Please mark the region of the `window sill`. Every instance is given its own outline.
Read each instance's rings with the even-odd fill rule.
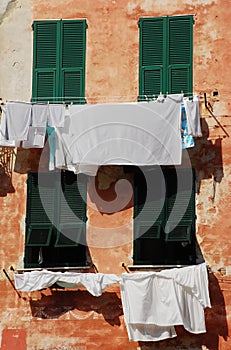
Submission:
[[[20,274],[21,273],[33,271],[40,271],[44,270],[53,271],[61,272],[66,271],[72,271],[72,272],[76,271],[80,272],[84,272],[91,269],[92,267],[94,270],[94,266],[92,265],[88,265],[90,266],[86,266],[68,267],[54,267],[32,268],[34,267],[30,268],[18,269],[14,270],[15,272]]]
[[[150,271],[148,270],[156,271],[160,271],[165,269],[178,268],[190,266],[192,265],[130,265],[128,266],[122,266],[125,268],[130,271],[137,271],[135,270],[144,271]]]

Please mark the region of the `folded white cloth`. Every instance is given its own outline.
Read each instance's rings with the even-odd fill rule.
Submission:
[[[30,122],[31,124],[31,113],[32,107],[30,103],[18,102],[7,102],[6,105],[6,121],[8,136],[8,140],[13,141],[20,141],[27,140],[28,133]]]
[[[194,95],[193,99],[191,102],[188,98],[184,98],[183,101],[185,108],[187,122],[188,128],[188,134],[197,137],[201,137],[202,135],[200,120],[199,100],[198,97],[199,96]]]
[[[176,269],[170,269],[159,272],[150,272],[123,274],[121,284],[121,293],[126,325],[130,340],[137,341],[149,341],[152,336],[154,341],[164,339],[170,337],[176,336],[173,326],[178,325],[183,325],[185,329],[192,333],[196,334],[206,332],[204,316],[204,307],[211,307],[208,289],[208,280],[206,264],[202,264]],[[145,336],[148,331],[148,337]]]
[[[104,289],[110,285],[121,281],[121,277],[114,274],[91,273],[59,272],[54,272],[46,270],[42,270],[40,271],[36,271],[26,272],[22,274],[15,274],[14,278],[15,282],[15,286],[18,290],[26,292],[30,292],[47,288],[51,286],[57,282],[62,282],[74,284],[80,284],[84,286],[93,296],[99,296],[103,294]]]

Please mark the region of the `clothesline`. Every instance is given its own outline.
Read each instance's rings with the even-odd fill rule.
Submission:
[[[63,100],[59,102],[61,102],[65,104],[65,100],[67,100],[74,99],[72,100],[81,99],[91,99],[93,100],[99,98],[111,99],[116,98],[136,98],[137,100],[137,96],[139,98],[145,97],[143,98],[153,99],[157,98],[161,95],[165,96],[169,96],[173,94],[171,93],[164,93],[160,92],[159,94],[148,94],[130,95],[109,95],[111,96],[104,95],[84,96],[53,96],[37,97],[33,97],[30,102],[26,101],[12,100],[7,100],[6,98],[6,102],[13,102],[30,103],[35,104],[39,102],[36,101],[42,101],[40,102],[39,103],[45,103],[43,104],[49,103],[53,100]],[[203,93],[201,92],[194,92],[184,93],[182,90],[181,94],[190,98],[196,95],[200,95]],[[3,106],[6,103],[2,102]],[[45,100],[47,100],[47,102],[42,102]],[[71,101],[70,103],[67,104],[71,104]],[[2,101],[4,101],[3,98]]]
[[[198,97],[194,96],[192,102],[181,94],[165,95],[159,95],[157,100],[128,103],[82,104],[49,104],[9,102],[2,109],[0,145],[18,147],[22,141],[22,148],[44,148],[45,136],[47,132],[50,149],[49,171],[55,168],[67,169],[77,173],[82,172],[95,176],[99,165],[105,164],[162,165],[172,165],[181,164],[182,148],[194,147],[193,136],[200,137],[201,132]]]

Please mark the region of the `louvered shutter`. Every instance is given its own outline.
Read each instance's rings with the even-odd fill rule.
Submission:
[[[80,20],[78,21],[62,21],[61,24],[62,41],[61,46],[61,71],[60,75],[61,85],[61,96],[63,96],[66,103],[70,102],[81,103],[85,102],[84,95],[84,91],[85,63],[86,37],[86,20]]]
[[[177,16],[173,17],[147,18],[142,18],[139,23],[140,29],[140,53],[139,100],[145,99],[144,95],[151,97],[160,93],[185,93],[192,92],[192,65],[193,31],[193,16]]]
[[[64,172],[62,178],[62,182],[60,190],[60,197],[59,220],[57,238],[55,244],[56,247],[68,247],[77,246],[79,243],[84,244],[85,242],[85,234],[86,212],[86,181],[84,177],[78,176],[71,172]]]
[[[34,59],[33,80],[32,97],[33,101],[54,101],[54,99],[57,95],[58,81],[58,58],[58,46],[59,34],[58,25],[57,21],[42,21],[40,22],[34,22]]]
[[[169,93],[178,93],[182,92],[187,93],[192,92],[192,56],[193,38],[192,34],[193,22],[193,16],[179,16],[177,17],[172,17],[168,18],[168,41],[167,46],[168,50],[167,54],[168,62],[168,87],[167,89]]]
[[[165,240],[169,242],[173,241],[178,242],[190,242],[192,235],[194,231],[195,221],[195,198],[194,179],[194,175],[191,169],[177,169],[177,172],[170,170],[166,171],[167,194],[166,207],[166,217],[165,236]]]
[[[155,95],[165,91],[164,74],[165,55],[164,46],[164,23],[163,18],[158,18],[150,20],[141,19],[139,24],[140,28],[140,95],[139,100],[143,99],[144,95],[149,96]]]
[[[137,177],[135,181],[134,202],[134,238],[137,239],[141,238],[142,239],[150,238],[153,239],[160,239],[161,229],[164,223],[164,210],[165,192],[162,180],[163,180],[162,172],[157,171],[153,170],[147,175],[146,173],[146,178],[149,178],[148,182],[150,187],[152,188],[147,188],[146,182],[144,177]]]
[[[38,173],[29,173],[28,176],[27,210],[26,227],[26,246],[48,246],[50,243],[53,227],[54,218],[55,212],[54,208],[56,200],[55,197],[56,193],[55,186],[56,182],[53,175],[54,174],[40,173],[38,177]]]

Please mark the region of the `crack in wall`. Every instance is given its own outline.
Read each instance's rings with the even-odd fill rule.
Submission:
[[[1,0],[0,9],[0,26],[6,17],[7,18],[11,12],[15,7],[17,2],[17,0]]]

